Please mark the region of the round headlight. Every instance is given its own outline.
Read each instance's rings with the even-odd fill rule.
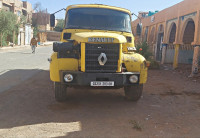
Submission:
[[[137,83],[139,79],[138,76],[134,75],[132,75],[131,77],[130,75],[129,81],[132,83]]]
[[[65,82],[72,82],[73,80],[73,76],[70,74],[66,74],[64,77]]]

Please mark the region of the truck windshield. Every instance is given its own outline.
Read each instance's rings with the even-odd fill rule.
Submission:
[[[131,24],[130,15],[127,13],[115,10],[99,8],[76,8],[68,11],[66,19],[66,24],[65,28],[68,29],[85,29],[104,30],[118,31],[125,32],[131,32]]]

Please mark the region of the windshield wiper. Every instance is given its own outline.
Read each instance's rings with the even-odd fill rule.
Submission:
[[[66,27],[66,29],[90,29],[88,27],[78,26],[69,26],[71,27]]]

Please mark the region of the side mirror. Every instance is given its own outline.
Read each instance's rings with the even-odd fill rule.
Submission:
[[[59,43],[58,42],[54,42],[53,45],[53,50],[54,52],[58,52],[59,50]]]
[[[52,14],[50,16],[50,25],[51,27],[55,27],[55,16],[56,15]]]

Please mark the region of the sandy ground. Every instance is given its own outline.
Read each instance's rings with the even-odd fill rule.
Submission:
[[[124,98],[124,94],[122,89],[118,90],[79,90],[69,89],[68,94],[69,100],[64,103],[57,103],[54,99],[53,84],[49,79],[49,72],[42,70],[31,78],[24,82],[0,94],[0,137],[43,137],[92,137],[96,138],[101,137],[111,138],[122,137],[194,137],[200,137],[200,82],[198,78],[188,78],[183,72],[164,69],[166,70],[150,70],[148,82],[145,86],[143,95],[140,101],[136,103],[127,101]]]

